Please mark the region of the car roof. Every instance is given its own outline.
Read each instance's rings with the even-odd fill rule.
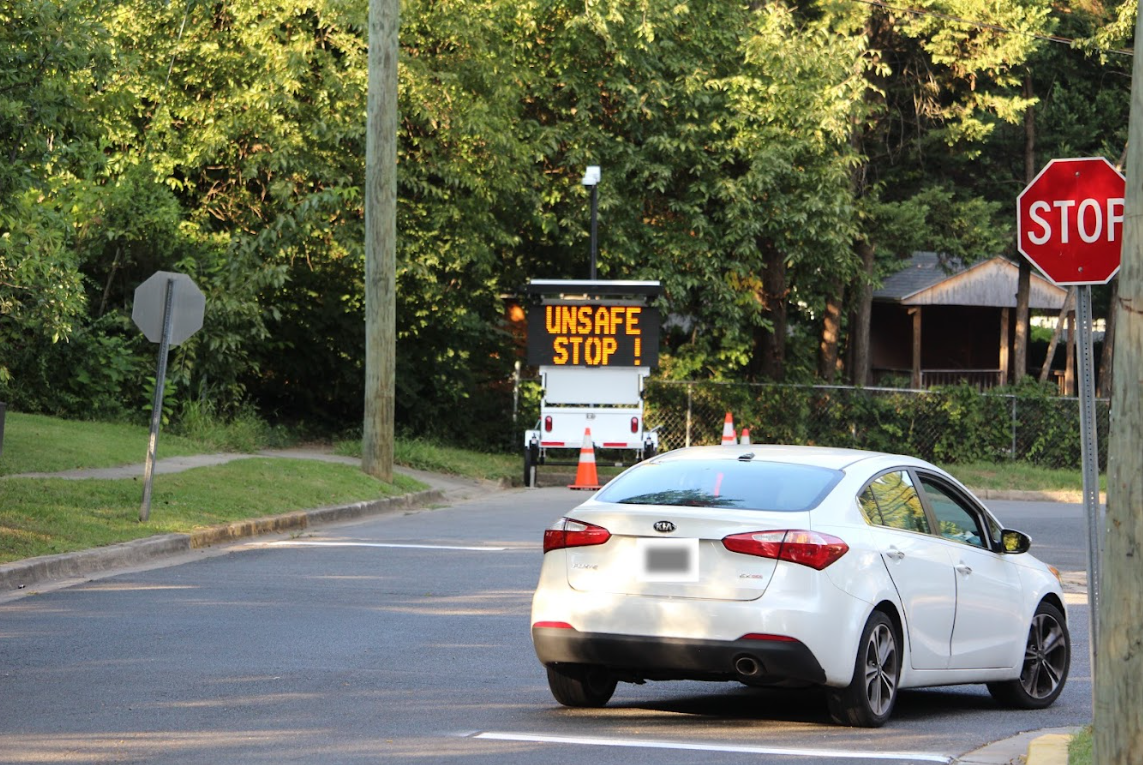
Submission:
[[[748,454],[753,455],[753,460],[791,464],[810,465],[837,470],[843,470],[859,462],[867,460],[887,460],[901,464],[926,465],[924,461],[902,455],[894,455],[886,453],[844,448],[790,445],[750,444],[729,446],[701,446],[684,448],[661,454],[655,462],[667,462],[689,460],[737,460]]]

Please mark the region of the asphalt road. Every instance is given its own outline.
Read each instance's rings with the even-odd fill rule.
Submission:
[[[565,489],[532,489],[497,493],[454,506],[312,530],[299,538],[275,537],[202,553],[174,565],[127,573],[0,603],[0,762],[249,763],[455,763],[459,765],[506,765],[510,763],[854,763],[946,762],[1022,731],[1086,724],[1091,718],[1086,605],[1069,605],[1075,651],[1070,680],[1060,700],[1048,711],[1020,712],[998,709],[982,686],[905,692],[888,727],[873,732],[830,725],[821,693],[748,689],[734,684],[668,683],[621,685],[608,708],[586,711],[563,709],[552,700],[528,639],[528,608],[539,565],[542,529],[585,496]],[[1036,553],[1064,569],[1084,570],[1083,508],[1073,505],[992,502],[1005,524],[1032,534]]]

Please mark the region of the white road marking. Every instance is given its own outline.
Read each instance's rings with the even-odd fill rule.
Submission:
[[[820,758],[890,760],[943,763],[947,765],[955,760],[952,756],[929,753],[907,752],[855,752],[851,750],[802,749],[740,745],[726,745],[710,743],[691,743],[649,739],[577,737],[487,731],[473,734],[473,738],[503,741],[638,748],[702,751],[734,753],[779,755]]]
[[[285,546],[342,547],[359,547],[436,550],[472,551],[507,551],[507,547],[488,547],[410,544],[351,542],[329,542],[289,540],[270,543],[267,546]]]

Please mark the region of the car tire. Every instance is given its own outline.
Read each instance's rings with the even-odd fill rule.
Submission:
[[[839,724],[857,727],[881,727],[889,719],[896,701],[901,667],[900,643],[895,626],[886,614],[875,610],[868,619],[862,634],[855,662],[853,678],[849,686],[839,689],[828,689],[827,696],[831,718]]]
[[[572,707],[601,707],[607,704],[616,689],[617,681],[607,670],[601,667],[588,665],[561,665],[557,667],[547,667],[548,684],[552,694],[556,701],[565,706]]]
[[[1029,630],[1020,677],[1016,680],[988,683],[987,688],[994,699],[1003,705],[1020,709],[1041,709],[1050,706],[1062,692],[1070,667],[1070,635],[1064,615],[1057,607],[1047,602],[1041,602],[1034,615]]]

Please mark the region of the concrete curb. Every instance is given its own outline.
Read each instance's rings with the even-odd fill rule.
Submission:
[[[978,498],[984,500],[993,499],[998,500],[1063,503],[1070,504],[1082,504],[1084,500],[1082,491],[1070,490],[1033,491],[1023,490],[1004,490],[988,489],[978,490],[970,488]],[[1106,504],[1106,493],[1100,492],[1098,502]]]
[[[46,581],[81,577],[114,568],[138,565],[160,557],[176,555],[190,551],[190,536],[185,534],[167,534],[138,539],[123,543],[69,553],[36,557],[0,565],[0,592],[20,589]]]
[[[300,530],[316,525],[354,520],[364,517],[407,510],[442,502],[445,493],[437,488],[411,494],[242,521],[194,531],[188,534],[157,535],[112,545],[69,553],[37,557],[0,565],[0,593],[22,589],[47,581],[80,578],[101,572],[144,564],[162,558],[187,553],[193,550],[269,533]]]
[[[1068,765],[1068,746],[1072,736],[1065,734],[1047,734],[1036,738],[1029,743],[1026,758],[1026,765]]]
[[[1066,753],[1067,741],[1080,729],[1075,727],[1048,728],[1026,731],[1002,740],[993,742],[973,751],[964,754],[954,760],[955,765],[1058,765],[1067,765]],[[1062,752],[1064,760],[1043,760],[1046,743]],[[1044,744],[1035,744],[1041,739],[1048,739]]]

